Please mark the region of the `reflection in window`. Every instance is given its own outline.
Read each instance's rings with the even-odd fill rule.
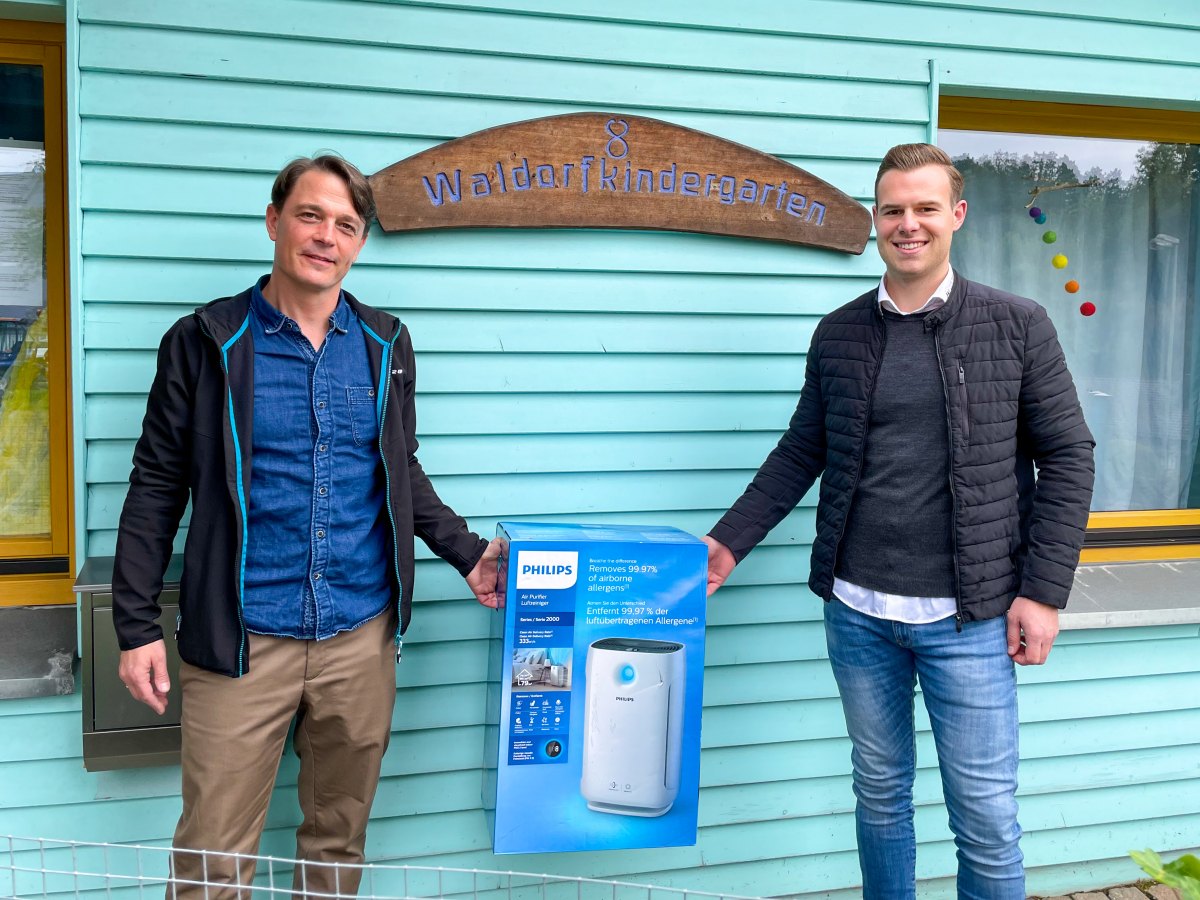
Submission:
[[[1,64],[0,73],[0,116],[6,133],[0,133],[0,537],[41,537],[50,533],[50,453],[49,420],[50,402],[47,347],[44,179],[43,88],[40,67]]]
[[[1048,309],[1060,336],[1090,426],[1097,439],[1094,511],[1200,507],[1200,305],[1200,185],[1200,146],[1123,140],[942,130],[938,142],[954,159],[965,177],[969,216],[953,243],[952,262],[965,276],[1036,300]],[[1031,189],[1042,189],[1032,202],[1046,217],[1040,225],[1030,214]]]

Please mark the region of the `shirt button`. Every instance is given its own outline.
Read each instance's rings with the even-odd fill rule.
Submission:
[[[326,452],[327,450],[327,444],[320,444],[318,448],[320,452]]]
[[[314,580],[320,580],[322,577],[322,573],[318,572],[314,574]]]
[[[327,406],[326,405],[325,401],[319,401],[317,405],[318,407],[319,408],[323,409]]]
[[[368,392],[368,396],[370,397],[374,397],[375,395],[375,390],[373,389],[369,389]]]
[[[323,539],[325,536],[325,531],[323,530],[318,530],[316,533],[316,537],[319,539]]]
[[[327,493],[327,489],[325,486],[321,486],[319,487],[318,488],[318,494],[323,496]]]

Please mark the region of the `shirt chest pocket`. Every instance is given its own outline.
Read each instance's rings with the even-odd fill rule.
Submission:
[[[356,445],[363,446],[375,443],[378,437],[377,404],[377,392],[374,387],[364,386],[352,386],[346,388],[347,404],[353,439]]]

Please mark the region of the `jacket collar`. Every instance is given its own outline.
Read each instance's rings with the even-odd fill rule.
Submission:
[[[397,317],[362,303],[350,293],[343,290],[343,297],[362,322],[387,341],[391,343],[398,334],[400,329],[401,323]]]
[[[940,325],[958,312],[962,306],[967,292],[968,282],[956,268],[954,274],[954,282],[949,297],[944,305],[928,313],[925,320],[928,326],[932,327]]]
[[[248,288],[240,293],[231,297],[222,298],[212,301],[196,310],[195,317],[207,333],[222,347],[239,332],[246,320],[250,307],[251,296],[253,288]]]
[[[195,315],[208,334],[223,348],[242,328],[250,311],[253,286],[236,295],[212,301],[196,310]],[[363,304],[347,291],[343,291],[343,297],[352,310],[373,330],[390,343],[399,332],[400,322],[396,317]]]
[[[954,278],[950,294],[945,304],[924,314],[925,327],[929,328],[940,325],[958,312],[964,301],[967,293],[968,283],[959,270],[954,269]],[[874,289],[863,295],[855,302],[870,304],[874,309],[875,315],[878,320],[882,322],[883,314],[879,301],[879,284]]]

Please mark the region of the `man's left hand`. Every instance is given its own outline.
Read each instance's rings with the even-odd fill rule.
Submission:
[[[495,609],[498,604],[497,586],[498,582],[498,563],[502,547],[498,538],[491,541],[472,571],[466,577],[466,582],[476,597],[479,603],[487,607]]]
[[[1059,629],[1058,622],[1059,610],[1026,597],[1017,597],[1009,610],[1007,620],[1007,653],[1017,665],[1041,665],[1046,661]]]

